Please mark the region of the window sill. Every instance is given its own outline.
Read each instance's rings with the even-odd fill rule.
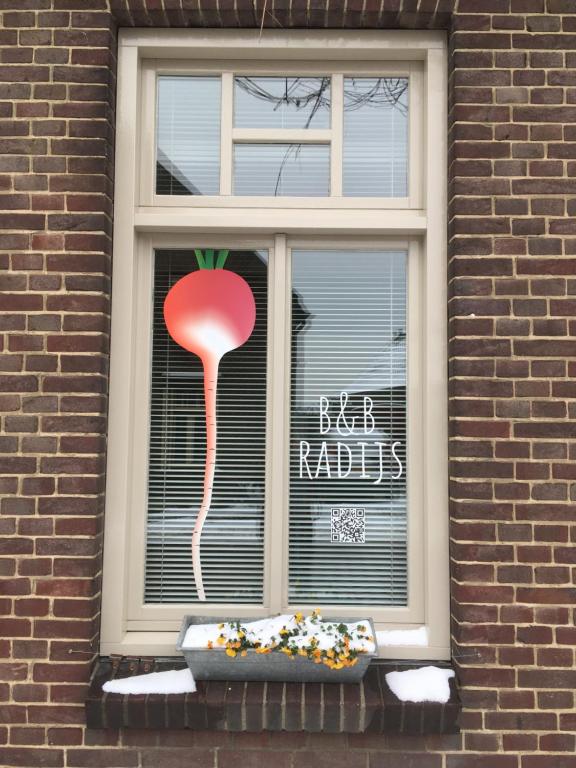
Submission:
[[[295,731],[341,733],[369,733],[424,734],[457,733],[461,706],[454,677],[450,681],[450,700],[445,704],[428,702],[419,704],[400,701],[388,688],[385,678],[387,671],[410,669],[415,666],[377,661],[372,663],[360,684],[231,682],[214,681],[197,683],[198,690],[195,694],[161,695],[129,695],[107,694],[102,691],[102,685],[107,679],[185,667],[181,659],[160,660],[131,658],[117,659],[100,659],[95,670],[85,705],[87,726],[91,728],[126,728],[181,729],[260,732],[265,731]],[[438,666],[450,666],[441,662]]]

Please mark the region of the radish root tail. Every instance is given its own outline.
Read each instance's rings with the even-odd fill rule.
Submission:
[[[200,541],[203,527],[210,509],[212,497],[216,464],[217,432],[216,401],[219,359],[203,359],[204,373],[204,384],[206,427],[206,453],[203,492],[203,496],[192,535],[192,558],[193,572],[199,600],[204,602],[206,598],[203,582]]]

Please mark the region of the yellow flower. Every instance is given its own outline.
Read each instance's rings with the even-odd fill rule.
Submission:
[[[225,639],[223,635],[220,635],[217,639],[217,641],[216,641],[218,645],[224,645],[225,643]]]
[[[247,652],[248,651],[244,650],[241,652],[241,656],[245,657],[246,655],[247,657]]]
[[[235,650],[231,648],[227,648],[226,650],[226,654],[231,657],[235,657],[237,654],[236,650]]]
[[[303,614],[300,612],[299,612],[295,614],[295,620],[298,624],[302,623],[303,619]]]

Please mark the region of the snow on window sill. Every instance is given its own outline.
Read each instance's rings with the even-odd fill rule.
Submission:
[[[386,682],[386,673],[414,668],[414,664],[374,661],[360,684],[199,681],[196,693],[125,695],[103,692],[102,685],[106,680],[149,672],[183,668],[183,659],[102,658],[96,666],[85,706],[88,728],[135,728],[240,731],[305,731],[309,732],[425,734],[458,732],[458,718],[461,708],[455,677],[449,677],[450,697],[446,703],[401,701],[392,692]],[[441,661],[438,666],[449,670],[450,666]]]

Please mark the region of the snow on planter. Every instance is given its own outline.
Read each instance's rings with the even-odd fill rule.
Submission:
[[[105,692],[121,694],[173,694],[192,693],[196,691],[196,685],[190,669],[183,669],[151,673],[123,678],[110,680],[104,683],[102,687]]]
[[[304,656],[317,663],[322,663],[331,668],[338,669],[356,665],[359,653],[374,653],[375,643],[368,619],[355,622],[324,621],[316,612],[306,618],[301,614],[280,616],[249,622],[223,622],[215,624],[189,626],[182,647],[183,651],[189,649],[223,647],[228,656],[245,655],[250,648],[261,654],[279,650],[289,656]]]
[[[386,675],[387,684],[393,693],[402,701],[407,701],[416,703],[429,702],[447,703],[450,697],[449,679],[455,676],[454,670],[430,666],[399,672],[391,672]]]

